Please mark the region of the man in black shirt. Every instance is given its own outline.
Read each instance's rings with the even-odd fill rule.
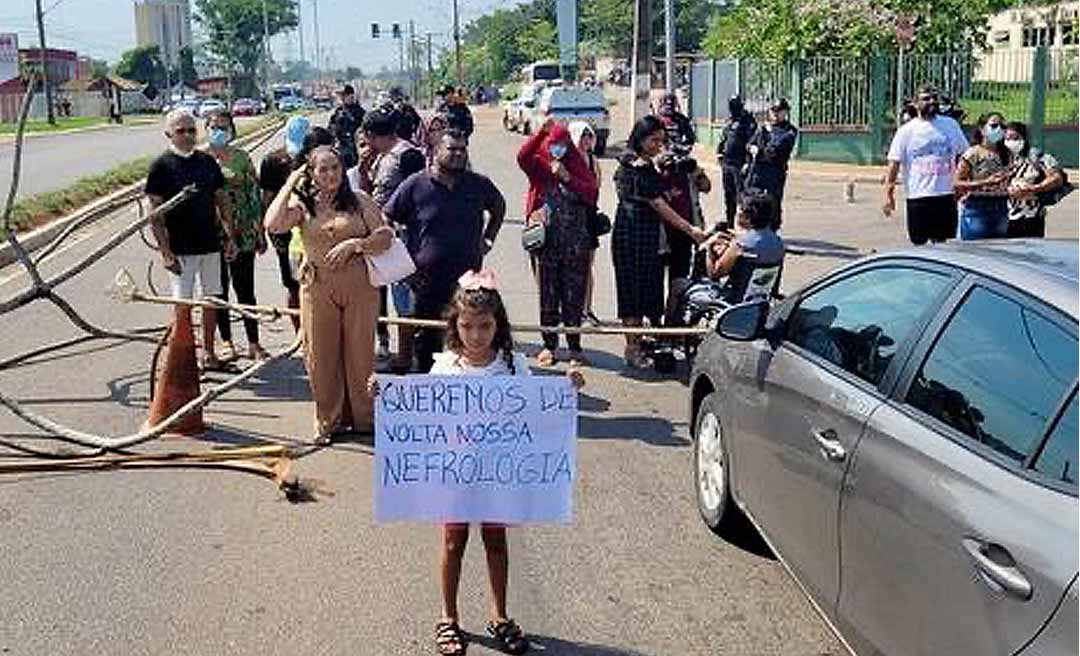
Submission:
[[[734,226],[738,203],[743,190],[743,181],[742,172],[747,160],[747,145],[756,130],[756,122],[750,112],[746,111],[741,98],[734,95],[728,102],[729,115],[717,147],[717,156],[721,166],[725,205],[726,227]]]
[[[759,127],[747,145],[747,151],[750,157],[745,183],[745,188],[756,188],[770,193],[776,201],[776,214],[773,229],[780,230],[782,218],[782,203],[787,176],[788,164],[798,139],[798,129],[788,121],[790,106],[786,99],[781,99],[769,108],[768,116],[765,124]]]
[[[433,166],[410,177],[399,186],[383,210],[390,221],[405,226],[405,241],[418,270],[410,280],[415,296],[414,317],[440,320],[450,301],[459,277],[467,271],[481,268],[483,258],[492,247],[503,222],[506,210],[505,199],[489,178],[468,170],[468,140],[460,131],[448,130],[437,144]],[[433,362],[433,354],[441,349],[442,331],[425,331],[418,333],[415,350],[419,372],[427,373]]]
[[[453,87],[448,86],[441,91],[445,99],[436,112],[447,115],[447,123],[449,128],[459,131],[468,139],[474,131],[474,120],[470,110],[465,100]]]
[[[236,252],[231,211],[224,188],[224,175],[213,157],[195,149],[196,131],[194,118],[184,110],[175,110],[166,116],[166,135],[170,141],[170,149],[155,160],[147,176],[145,191],[153,207],[157,207],[181,192],[187,185],[195,185],[194,195],[167,212],[154,218],[151,224],[165,267],[170,272],[173,296],[180,299],[193,299],[196,280],[203,298],[221,294],[221,255],[223,248],[226,260],[232,260]],[[214,352],[214,336],[217,312],[203,310],[202,318],[204,352],[203,363],[205,369],[222,368]]]
[[[339,94],[340,104],[331,115],[328,127],[334,136],[337,149],[342,160],[345,170],[354,167],[358,160],[358,155],[355,140],[355,133],[362,126],[365,111],[356,98],[354,88],[346,83]]]

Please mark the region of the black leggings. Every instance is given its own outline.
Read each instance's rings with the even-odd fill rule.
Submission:
[[[223,293],[218,297],[227,302],[231,276],[232,286],[239,304],[256,305],[254,274],[255,252],[239,252],[233,262],[227,264],[222,254],[222,264],[221,269]],[[228,310],[220,309],[217,316],[217,324],[221,337],[225,341],[232,341],[232,333],[230,321],[230,314]],[[259,344],[259,330],[257,320],[244,318],[243,321],[249,345]]]

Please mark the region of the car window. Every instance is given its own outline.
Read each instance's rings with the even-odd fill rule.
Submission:
[[[789,341],[822,357],[873,384],[880,382],[897,351],[925,311],[933,306],[951,279],[946,274],[907,267],[890,266],[871,269],[852,275],[807,296],[792,313],[786,337]]]
[[[1032,468],[1053,480],[1077,486],[1078,435],[1080,431],[1078,424],[1078,402],[1075,392],[1071,401],[1051,432],[1047,441]]]
[[[938,339],[916,376],[906,396],[908,403],[1013,461],[1022,462],[1044,431],[1065,393],[1076,379],[1078,366],[1077,339],[1062,328],[1019,302],[981,287],[975,287],[963,302]]]

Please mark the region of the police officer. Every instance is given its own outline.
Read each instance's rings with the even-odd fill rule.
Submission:
[[[737,211],[738,201],[742,194],[743,188],[742,173],[748,159],[747,146],[757,127],[756,122],[751,113],[746,111],[740,96],[734,96],[728,101],[729,115],[717,147],[717,156],[721,166],[725,208],[726,223],[725,228],[733,226]]]
[[[769,108],[766,123],[757,129],[747,146],[749,157],[744,185],[748,188],[758,188],[771,194],[776,201],[776,215],[773,230],[779,230],[782,220],[782,202],[787,175],[788,163],[796,143],[799,131],[789,121],[790,106],[787,100],[782,98]]]
[[[335,145],[342,160],[345,170],[354,167],[358,161],[358,155],[355,140],[356,131],[362,126],[365,113],[364,109],[356,99],[355,91],[352,85],[345,84],[339,93],[340,103],[331,116],[328,127],[335,139]]]

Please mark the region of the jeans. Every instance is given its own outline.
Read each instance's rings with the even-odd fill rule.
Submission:
[[[960,239],[965,240],[975,240],[999,238],[1006,238],[1008,230],[1008,219],[1007,200],[1003,197],[968,197],[963,204],[960,215]]]

